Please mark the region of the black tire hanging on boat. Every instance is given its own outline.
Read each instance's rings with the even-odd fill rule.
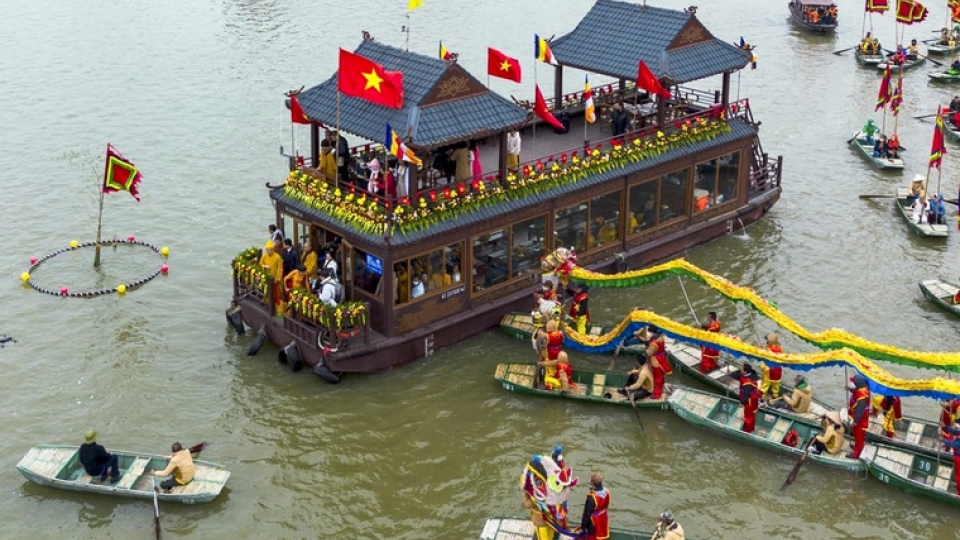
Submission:
[[[331,384],[337,384],[342,380],[339,376],[331,371],[321,362],[313,368],[313,372],[327,382]]]
[[[297,343],[293,341],[278,351],[278,362],[285,364],[288,364],[292,371],[297,372],[302,370],[303,364]]]
[[[265,330],[262,326],[257,335],[257,336],[251,344],[247,352],[247,356],[255,356],[259,351],[262,346],[267,339],[267,335]]]
[[[245,335],[245,327],[239,307],[231,307],[226,309],[225,314],[226,319],[231,328],[239,335]]]

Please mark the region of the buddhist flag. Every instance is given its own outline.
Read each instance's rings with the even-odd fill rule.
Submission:
[[[439,45],[438,55],[440,59],[445,60],[451,60],[451,53],[443,44],[440,40]]]
[[[534,54],[536,59],[543,62],[553,65],[558,65],[549,46],[547,40],[543,39],[539,35],[535,34],[535,43]]]
[[[408,0],[408,11],[412,11],[422,6],[423,4],[423,0]]]
[[[924,21],[928,14],[927,8],[918,2],[911,0],[897,0],[896,14],[896,18],[898,22],[908,25]]]
[[[585,75],[584,104],[585,118],[588,123],[594,123],[596,119],[594,102],[593,97],[593,93],[587,75]]]
[[[640,88],[653,93],[664,99],[670,99],[671,93],[663,87],[659,80],[652,73],[643,60],[640,60],[638,68],[637,85]]]
[[[508,56],[497,50],[492,48],[488,48],[488,74],[494,76],[520,83],[522,77],[521,68],[518,60]]]
[[[740,36],[739,48],[750,53],[751,55],[751,70],[755,70],[757,67],[757,59],[756,55],[753,51],[754,47],[750,45],[744,40],[743,36]]]
[[[891,72],[891,68],[889,64],[887,64],[878,94],[875,110],[879,110],[885,106],[886,104],[890,102],[891,94],[890,88]]]
[[[936,116],[935,125],[931,149],[929,167],[934,167],[939,170],[941,167],[942,158],[947,152],[944,142],[944,125],[942,111],[938,104],[938,112]]]
[[[338,80],[338,90],[347,95],[367,100],[386,107],[397,108],[403,108],[403,73],[398,71],[388,71],[382,66],[362,56],[340,49]]]
[[[888,11],[890,7],[889,0],[866,0],[865,11],[873,13],[882,13]]]
[[[291,95],[290,109],[291,111],[291,122],[301,124],[310,124],[311,122],[309,117],[304,112],[300,104],[296,95]]]
[[[422,166],[422,162],[405,144],[392,128],[388,122],[386,125],[385,144],[385,148],[388,154],[400,159],[414,164],[418,166]]]
[[[102,189],[103,193],[110,193],[118,191],[128,191],[139,203],[138,185],[142,178],[141,174],[135,165],[120,154],[112,145],[108,143],[106,154],[106,160],[104,177],[104,181]]]
[[[562,123],[549,111],[538,85],[535,88],[536,93],[534,111],[536,115],[547,123],[555,128],[562,130],[566,129]]]

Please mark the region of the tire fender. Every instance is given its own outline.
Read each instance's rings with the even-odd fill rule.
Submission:
[[[267,334],[265,328],[261,327],[257,334],[257,336],[251,344],[247,352],[247,356],[255,356],[259,351],[262,346],[267,339]]]

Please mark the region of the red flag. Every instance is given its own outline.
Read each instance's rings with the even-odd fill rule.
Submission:
[[[896,18],[898,22],[909,25],[917,22],[921,22],[926,18],[928,13],[927,8],[918,2],[911,0],[897,0],[896,13]]]
[[[498,77],[520,83],[522,78],[521,67],[518,60],[508,56],[497,50],[492,48],[488,48],[488,74],[492,76]]]
[[[104,177],[104,182],[101,190],[105,193],[110,193],[118,191],[128,191],[139,203],[138,185],[142,177],[137,167],[131,162],[124,157],[108,143],[106,154],[106,159]]]
[[[885,70],[878,94],[875,110],[879,110],[885,106],[890,101],[891,95],[890,86],[891,70],[889,63],[885,69]]]
[[[865,9],[866,12],[874,12],[881,13],[886,12],[889,8],[889,0],[866,0],[866,4]]]
[[[338,80],[338,90],[347,95],[367,100],[386,107],[397,108],[403,108],[403,73],[398,71],[388,71],[382,66],[362,56],[340,49]]]
[[[896,85],[892,90],[889,105],[891,111],[894,116],[898,116],[902,102],[902,66],[898,76],[898,80]]]
[[[534,110],[535,114],[547,123],[557,129],[564,130],[565,128],[561,122],[549,111],[538,85],[535,87],[536,93]]]
[[[665,99],[669,99],[671,97],[671,93],[663,87],[659,80],[652,73],[643,60],[640,60],[638,68],[637,85],[640,88],[653,93]]]
[[[947,152],[944,142],[944,137],[943,130],[945,129],[942,112],[943,112],[938,104],[938,112],[936,118],[931,150],[930,161],[929,166],[937,168],[939,170],[941,167],[942,158]]]
[[[298,100],[296,95],[291,95],[290,109],[291,111],[291,122],[301,124],[310,124],[311,122],[308,116],[304,112]]]

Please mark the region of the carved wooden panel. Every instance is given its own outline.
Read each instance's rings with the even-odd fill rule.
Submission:
[[[695,16],[691,15],[687,22],[667,48],[667,50],[671,50],[715,39],[710,32],[701,24]]]
[[[473,96],[486,94],[489,90],[457,64],[451,64],[419,105],[423,107]]]

